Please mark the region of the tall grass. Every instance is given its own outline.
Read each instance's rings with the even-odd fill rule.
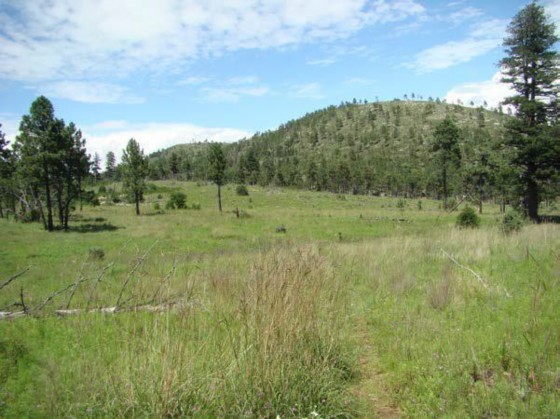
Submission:
[[[92,314],[61,320],[26,320],[5,325],[2,345],[11,348],[16,340],[23,349],[17,354],[8,354],[2,362],[5,391],[2,395],[4,413],[8,416],[23,414],[53,416],[69,415],[132,416],[207,416],[305,417],[314,411],[324,415],[350,413],[354,409],[344,387],[355,375],[355,364],[348,347],[350,331],[344,311],[346,295],[331,264],[312,245],[291,250],[286,249],[260,254],[247,270],[227,275],[222,269],[206,273],[207,283],[201,284],[181,309],[158,314],[141,312],[112,315]],[[40,372],[30,388],[16,390],[27,375],[10,370],[8,363],[24,361],[27,373]],[[27,359],[38,344],[46,347],[40,353],[41,359]],[[49,352],[61,340],[52,338],[51,334],[64,335],[65,347]],[[25,340],[16,339],[23,329],[27,330]],[[39,401],[28,405],[30,398]]]
[[[486,417],[495,416],[556,417],[560,412],[560,324],[557,314],[560,309],[560,228],[555,225],[526,226],[519,234],[506,236],[496,228],[477,231],[450,229],[446,232],[438,231],[415,238],[398,237],[371,242],[363,246],[337,245],[331,257],[346,263],[346,269],[354,271],[354,299],[361,302],[355,310],[363,315],[369,324],[368,332],[375,342],[381,370],[385,371],[394,400],[406,416]],[[452,255],[461,266],[450,260],[446,253]],[[466,267],[480,276],[480,280]]]

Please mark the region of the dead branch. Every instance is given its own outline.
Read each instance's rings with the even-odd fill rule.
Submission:
[[[156,305],[145,304],[132,307],[128,310],[124,310],[115,306],[111,307],[105,307],[94,309],[89,310],[77,309],[65,309],[55,310],[55,314],[63,317],[77,315],[84,313],[92,313],[115,314],[120,312],[131,311],[165,312],[169,310],[179,303],[175,301],[162,304]]]
[[[142,257],[138,258],[136,263],[127,276],[120,291],[117,301],[115,305],[118,309],[120,306],[123,294],[128,284],[132,278],[137,269],[141,266],[152,249],[157,244],[159,240],[156,240],[147,250]]]
[[[457,260],[443,249],[440,249],[444,254],[446,256],[456,265],[465,270],[466,270],[472,274],[479,282],[484,288],[488,288],[488,286],[481,276],[473,270],[468,267],[465,266],[460,264]]]
[[[164,284],[168,282],[175,273],[176,271],[176,262],[175,258],[174,258],[172,266],[170,270],[164,277],[160,283],[158,287],[154,293],[151,300],[150,299],[150,303],[154,303],[157,299],[162,288]]]
[[[488,285],[480,275],[470,268],[461,264],[452,256],[443,249],[441,247],[440,251],[441,250],[445,256],[451,260],[454,264],[463,269],[471,273],[485,289],[488,289]],[[501,288],[506,296],[507,297],[511,297],[511,296],[507,290],[503,287],[496,286],[496,290],[500,291]]]
[[[91,300],[92,300],[95,291],[99,282],[101,282],[101,279],[105,273],[109,268],[113,266],[114,262],[112,262],[108,264],[108,265],[104,267],[96,279],[96,280],[93,285],[86,305],[86,310],[89,310]]]
[[[82,264],[78,277],[71,292],[69,297],[65,309],[69,309],[71,302],[76,291],[78,287],[78,283],[82,278],[83,280],[83,272],[86,265],[90,257],[90,255],[88,255]]]
[[[54,292],[48,297],[35,309],[35,311],[39,311],[43,308],[53,299],[59,295],[60,295],[71,289],[73,287],[84,282],[88,281],[88,278],[84,278],[82,279],[69,285],[64,288]]]
[[[0,311],[0,320],[4,319],[8,320],[9,319],[19,318],[27,315],[28,314],[23,311],[11,312],[6,312],[2,311],[1,313]]]
[[[2,289],[8,285],[13,281],[28,271],[29,271],[30,267],[31,266],[29,266],[22,271],[14,275],[9,278],[3,283],[0,285],[0,289]]]
[[[27,314],[28,313],[28,309],[24,301],[24,298],[23,285],[20,289],[20,304],[24,312],[25,313]]]

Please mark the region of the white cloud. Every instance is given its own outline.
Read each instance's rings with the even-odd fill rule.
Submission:
[[[469,37],[460,41],[452,41],[429,48],[417,54],[413,62],[404,65],[415,70],[419,73],[425,73],[437,70],[443,69],[469,61],[478,56],[485,54],[501,45],[505,32],[506,22],[501,20],[492,20],[479,23],[471,27],[471,31]]]
[[[560,37],[560,0],[549,0],[542,3],[545,8],[546,13],[550,16],[552,20],[556,25],[556,32]]]
[[[233,103],[239,101],[241,97],[246,96],[257,97],[265,95],[270,92],[269,88],[265,86],[257,86],[255,87],[225,87],[221,88],[217,87],[212,87],[201,89],[201,92],[205,100],[212,102],[216,102],[221,103],[226,102]]]
[[[36,89],[49,96],[87,103],[126,103],[131,104],[144,102],[144,99],[131,93],[124,87],[109,83],[70,81],[60,81],[58,82],[48,83]]]
[[[4,133],[7,140],[12,144],[15,138],[19,131],[19,126],[21,119],[21,117],[11,113],[0,113],[0,123],[1,125],[0,130]]]
[[[307,61],[307,64],[310,65],[315,66],[326,67],[336,63],[336,60],[332,58],[326,58],[322,59],[316,59]]]
[[[179,85],[195,85],[193,86],[200,85],[206,83],[211,80],[209,77],[191,76],[190,76],[178,82]]]
[[[342,0],[326,2],[322,0],[220,0],[145,0],[139,4],[137,0],[20,0],[0,11],[0,78],[28,82],[63,80],[83,80],[87,77],[127,77],[138,71],[180,71],[189,60],[241,49],[285,47],[322,40],[331,40],[346,37],[367,26],[383,23],[401,21],[424,13],[424,7],[415,0]]]
[[[455,103],[459,98],[464,104],[468,104],[472,101],[476,106],[480,106],[486,101],[489,106],[496,107],[507,97],[512,96],[515,92],[506,84],[500,82],[502,75],[499,71],[490,80],[478,82],[465,83],[455,87],[448,92],[445,98],[449,103]]]
[[[129,139],[134,137],[140,144],[146,154],[177,144],[208,140],[210,141],[231,142],[250,136],[252,134],[241,129],[203,127],[195,125],[182,123],[157,123],[133,124],[122,121],[105,121],[82,129],[85,138],[88,151],[92,155],[97,152],[103,160],[108,151],[113,151],[119,160]]]
[[[470,6],[469,7],[465,7],[457,11],[450,14],[446,19],[454,24],[459,24],[464,22],[468,20],[480,17],[484,13],[479,9]]]
[[[270,93],[270,89],[266,86],[260,83],[258,78],[254,76],[245,76],[241,77],[234,77],[214,86],[204,87],[199,90],[204,100],[211,102],[226,102],[233,103],[239,101],[242,96],[259,97]]]
[[[301,85],[296,85],[292,86],[291,91],[291,96],[298,98],[305,99],[319,100],[324,98],[325,96],[319,83],[312,82],[314,83],[310,83]]]
[[[368,86],[373,84],[373,81],[369,79],[354,77],[355,78],[350,78],[346,80],[345,79],[345,83],[351,85],[355,85]]]

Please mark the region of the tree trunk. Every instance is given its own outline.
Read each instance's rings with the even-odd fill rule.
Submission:
[[[218,184],[218,203],[219,211],[222,212],[221,194],[221,186],[222,185]]]
[[[72,180],[70,176],[68,176],[67,181],[66,202],[65,201],[64,214],[63,227],[65,231],[68,231],[69,214],[71,205],[72,199],[73,198],[71,189],[72,185]]]
[[[58,209],[59,222],[62,227],[64,224],[64,213],[63,192],[63,187],[62,182],[59,182],[58,186],[56,189],[58,208]]]
[[[48,165],[45,161],[44,165],[45,176],[44,180],[45,184],[46,201],[47,209],[47,222],[46,226],[48,231],[54,231],[53,219],[52,208],[52,204],[50,188],[50,181],[48,167]]]
[[[444,205],[444,209],[447,209],[447,200],[448,196],[447,185],[447,169],[445,161],[442,166],[442,177],[443,191]]]
[[[525,200],[525,204],[527,215],[532,221],[538,222],[539,220],[538,212],[539,202],[538,186],[532,178],[527,181],[527,188]]]
[[[140,215],[140,209],[139,202],[140,200],[139,195],[136,191],[135,193],[135,197],[136,211],[136,215]]]

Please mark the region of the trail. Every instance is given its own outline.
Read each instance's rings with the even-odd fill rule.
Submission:
[[[360,379],[352,386],[350,390],[359,403],[360,414],[364,417],[397,418],[403,416],[396,406],[392,403],[388,387],[385,381],[385,374],[380,371],[378,358],[376,354],[375,344],[366,321],[362,316],[358,316],[356,320],[356,339],[361,349],[359,357],[360,373]]]

